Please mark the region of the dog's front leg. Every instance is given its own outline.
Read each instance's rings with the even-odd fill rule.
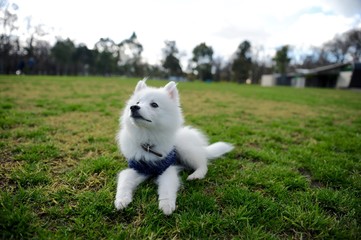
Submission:
[[[178,175],[178,170],[176,166],[171,166],[166,170],[158,177],[157,181],[158,185],[159,205],[159,209],[162,210],[165,215],[169,215],[175,210],[176,206],[176,202],[177,192],[179,188],[180,184],[180,181]]]
[[[136,171],[133,169],[128,168],[120,172],[119,172],[117,180],[117,188],[116,197],[114,203],[117,210],[123,209],[123,208],[127,207],[132,200],[134,191],[138,185],[144,181],[147,177],[146,175],[140,174]]]

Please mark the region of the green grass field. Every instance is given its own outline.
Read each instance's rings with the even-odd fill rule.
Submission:
[[[206,179],[186,182],[187,172],[180,173],[183,183],[178,195],[176,211],[168,218],[158,209],[157,190],[153,180],[140,185],[130,206],[123,211],[116,211],[113,205],[116,185],[116,173],[128,166],[117,149],[114,138],[118,127],[118,119],[121,110],[136,84],[136,79],[105,78],[0,76],[0,165],[0,239],[246,239],[358,239],[361,234],[361,92],[347,90],[297,89],[284,87],[266,88],[225,83],[178,83],[186,123],[199,128],[209,136],[211,142],[222,140],[233,143],[237,148],[223,158],[211,163]],[[160,86],[166,82],[149,80],[147,85]]]

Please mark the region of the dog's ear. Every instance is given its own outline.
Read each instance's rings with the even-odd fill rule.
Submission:
[[[176,101],[179,101],[179,96],[176,84],[176,83],[172,81],[168,83],[164,88],[168,93],[171,98],[172,99]]]
[[[143,78],[145,79],[139,81],[137,84],[134,92],[137,92],[143,89],[147,88],[146,82],[147,78]]]

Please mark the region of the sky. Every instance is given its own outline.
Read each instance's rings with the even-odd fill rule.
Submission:
[[[351,29],[361,27],[361,0],[271,0],[135,0],[104,0],[98,1],[86,0],[8,0],[17,4],[19,8],[16,12],[19,18],[18,23],[26,36],[26,17],[31,17],[31,25],[43,24],[49,34],[44,37],[55,43],[56,36],[73,40],[76,44],[85,43],[91,50],[100,38],[109,38],[118,43],[127,38],[135,31],[144,49],[142,55],[145,60],[152,64],[158,63],[163,59],[162,52],[165,40],[175,41],[181,55],[182,68],[186,67],[188,59],[192,57],[192,51],[195,46],[203,42],[214,49],[214,56],[227,60],[233,55],[241,41],[248,40],[258,50],[260,58],[273,56],[277,48],[287,44],[306,51],[310,46],[318,46]]]

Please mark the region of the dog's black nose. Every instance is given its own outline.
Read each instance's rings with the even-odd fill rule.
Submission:
[[[131,111],[134,112],[139,110],[141,108],[137,105],[134,105],[130,107]]]

